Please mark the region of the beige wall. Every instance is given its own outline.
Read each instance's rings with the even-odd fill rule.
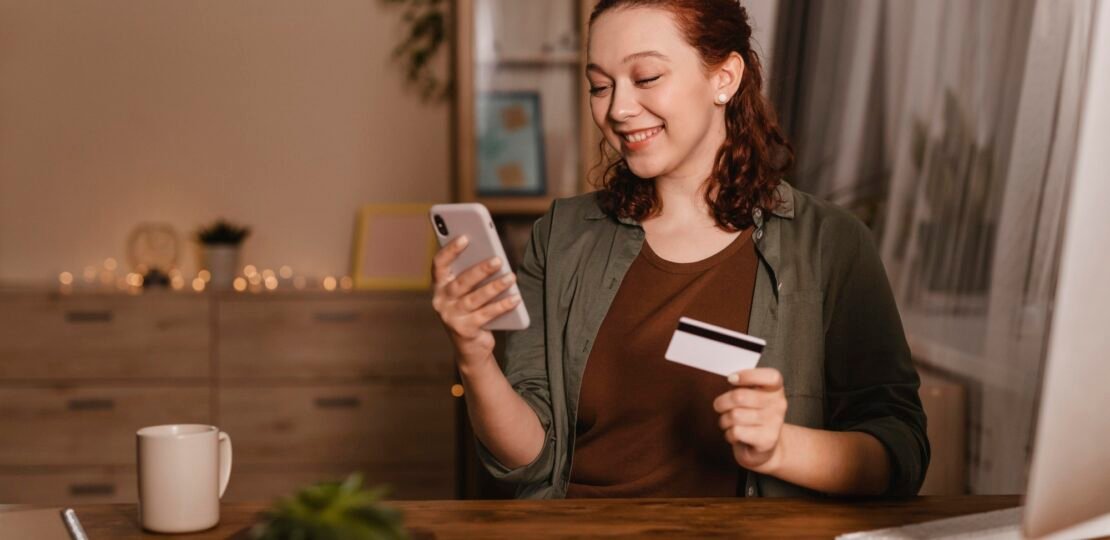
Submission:
[[[159,0],[0,0],[0,281],[53,280],[62,269],[76,272],[109,256],[124,260],[124,243],[133,225],[148,221],[170,222],[184,238],[201,224],[222,215],[252,225],[256,231],[243,250],[246,260],[266,268],[289,263],[299,272],[317,275],[347,272],[354,218],[358,205],[370,202],[445,201],[449,195],[449,107],[424,104],[403,84],[400,69],[389,57],[398,35],[398,14],[379,0]],[[194,247],[184,245],[185,269],[194,269]]]

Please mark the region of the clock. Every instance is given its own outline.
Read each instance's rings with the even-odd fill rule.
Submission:
[[[165,223],[145,223],[139,225],[132,230],[127,243],[127,251],[129,263],[134,271],[144,274],[152,270],[158,270],[165,275],[176,266],[179,253],[179,237],[173,226]]]

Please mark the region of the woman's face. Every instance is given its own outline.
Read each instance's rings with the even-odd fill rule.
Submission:
[[[619,8],[600,15],[591,26],[588,53],[587,77],[590,84],[590,102],[593,119],[610,145],[622,155],[632,173],[641,178],[649,179],[667,175],[702,174],[711,164],[724,137],[724,108],[714,100],[723,90],[730,99],[739,83],[739,75],[735,74],[736,81],[721,80],[721,74],[707,75],[696,49],[688,44],[669,13],[665,10],[652,8]]]

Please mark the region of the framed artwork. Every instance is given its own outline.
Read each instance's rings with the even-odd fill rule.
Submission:
[[[558,0],[521,2],[517,0],[457,0],[453,2],[454,102],[456,113],[452,144],[455,151],[453,198],[456,202],[477,202],[486,206],[496,219],[507,217],[537,217],[548,211],[553,200],[595,190],[591,181],[600,160],[601,134],[593,122],[588,100],[588,83],[582,75],[587,63],[583,39],[588,29],[588,19],[597,0]]]
[[[392,290],[427,290],[430,286],[432,260],[439,246],[427,215],[432,204],[370,204],[359,208],[352,252],[352,275],[355,287],[359,289]]]
[[[478,93],[476,108],[477,130],[477,176],[476,189],[478,197],[531,197],[544,195],[547,191],[545,173],[542,120],[539,93],[528,91],[491,91]]]

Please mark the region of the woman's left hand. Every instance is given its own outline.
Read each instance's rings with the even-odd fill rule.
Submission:
[[[735,460],[741,466],[753,472],[768,474],[775,471],[782,459],[781,437],[787,405],[781,373],[773,368],[756,368],[741,371],[730,376],[728,381],[736,387],[714,399],[713,408],[720,416],[719,424],[726,440],[732,447]]]

